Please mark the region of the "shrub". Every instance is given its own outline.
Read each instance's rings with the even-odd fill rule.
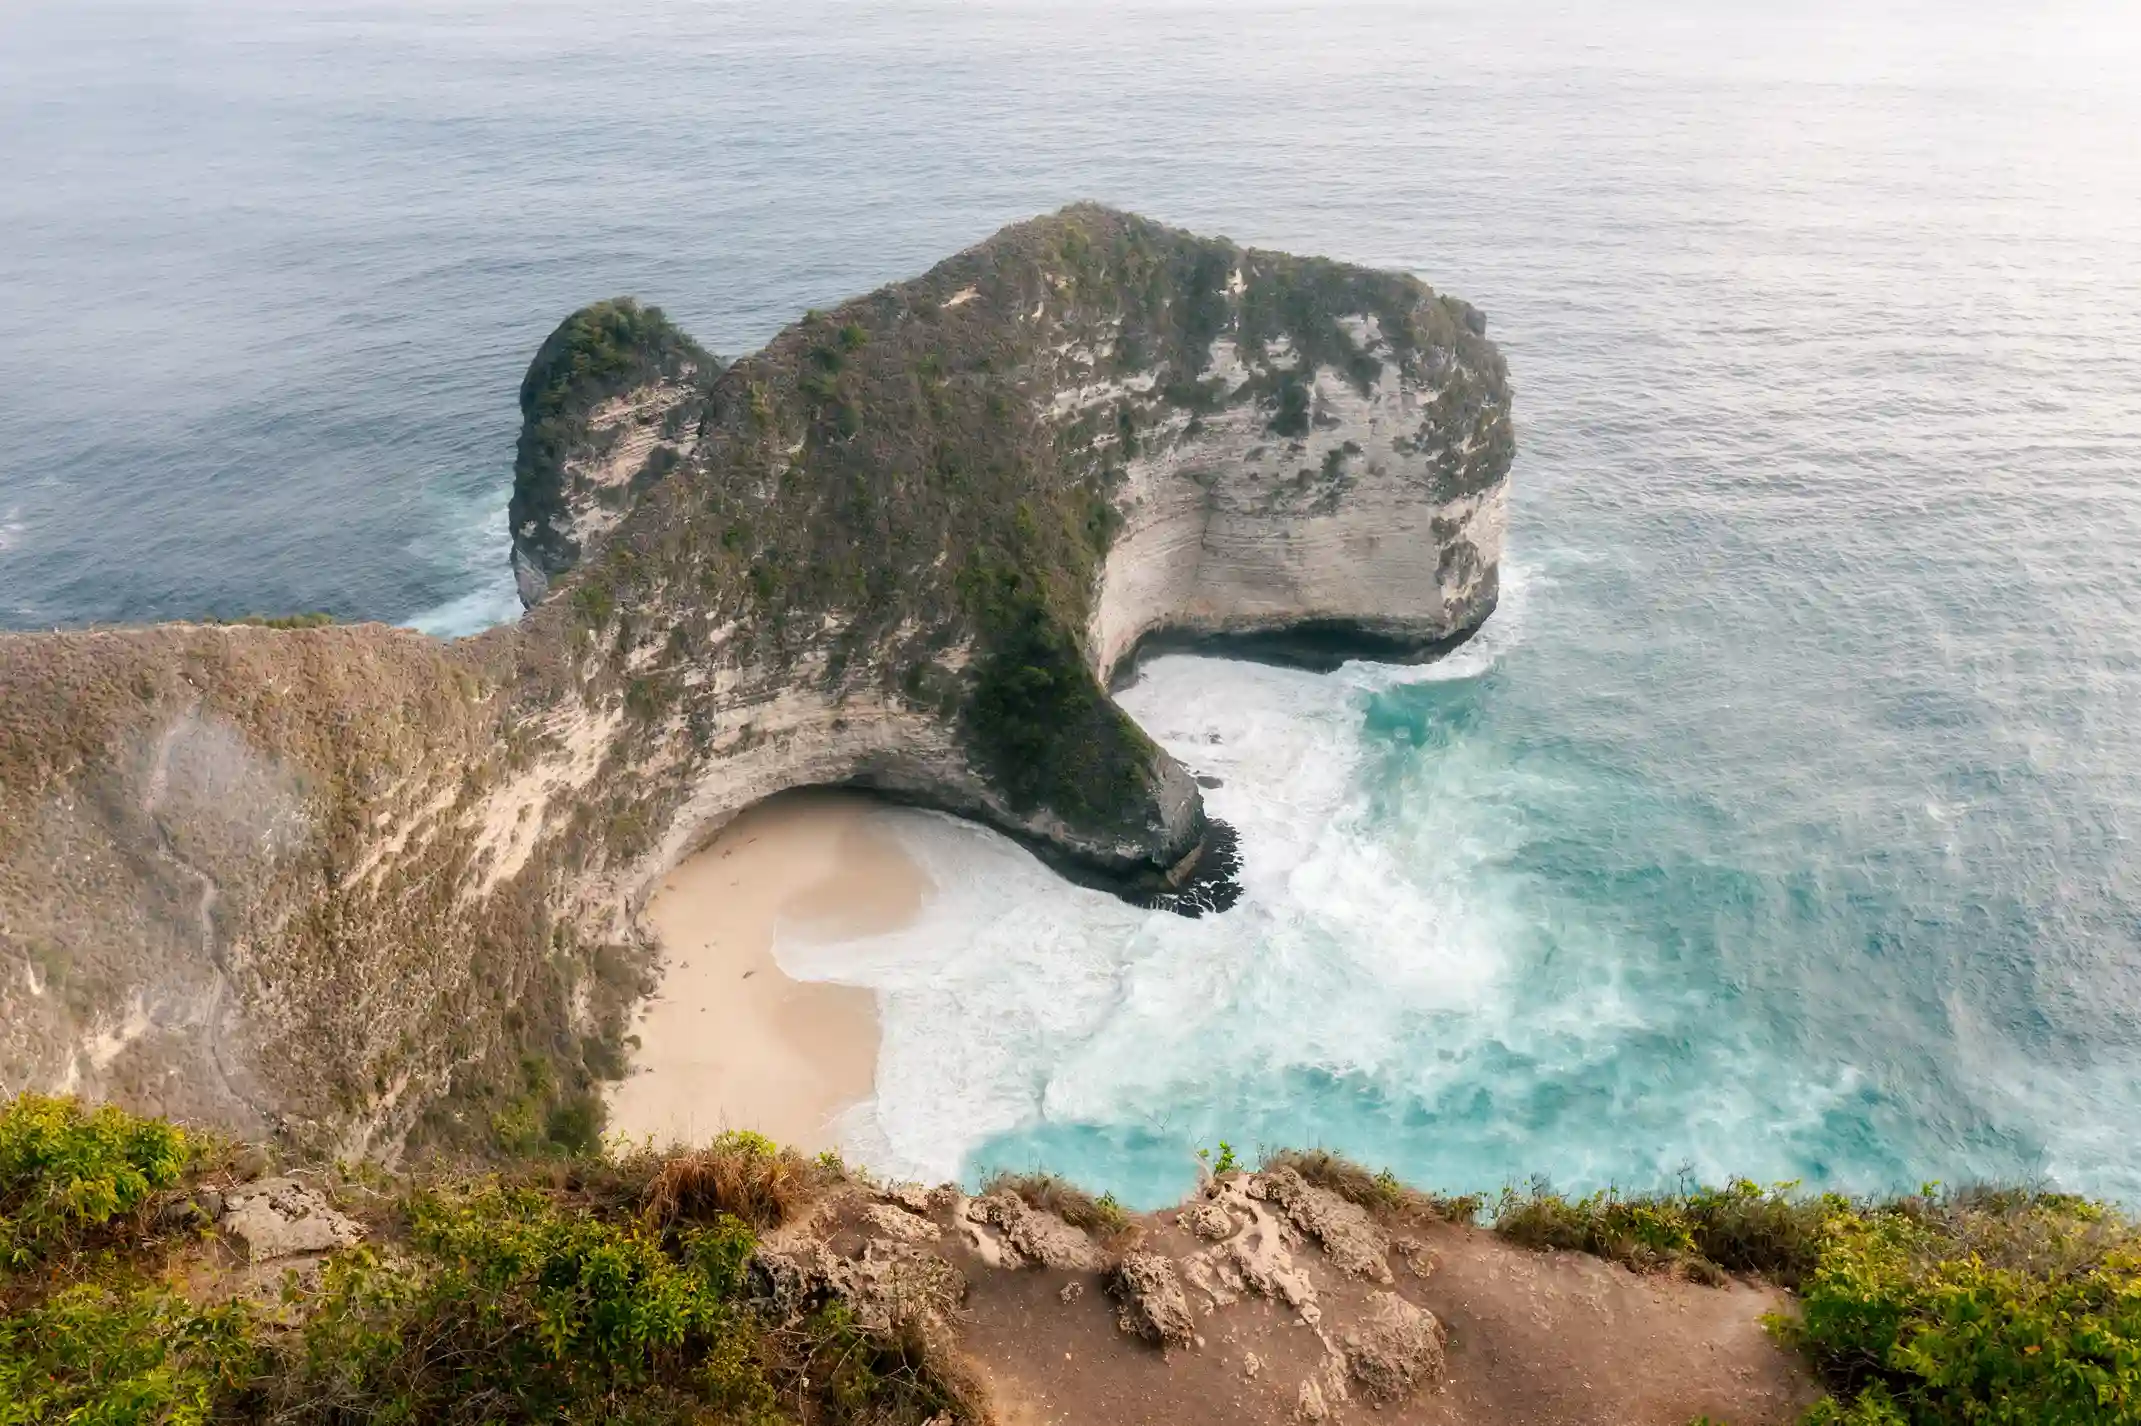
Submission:
[[[794,1151],[780,1149],[763,1136],[746,1131],[730,1131],[705,1148],[661,1160],[641,1196],[641,1214],[649,1222],[666,1229],[680,1223],[715,1221],[725,1216],[759,1228],[777,1227],[795,1216],[824,1179],[840,1172],[824,1162],[813,1162]]]
[[[933,1337],[915,1320],[897,1321],[890,1333],[864,1332],[847,1306],[833,1301],[812,1314],[791,1334],[795,1370],[820,1388],[825,1421],[839,1423],[911,1422],[926,1426],[990,1422],[986,1389],[951,1343]]]
[[[2106,1210],[2061,1195],[1961,1194],[1937,1202],[1921,1198],[1882,1207],[1830,1213],[1821,1229],[1817,1265],[1802,1284],[1802,1316],[1778,1328],[1806,1349],[1839,1393],[1807,1418],[1824,1426],[1922,1426],[1966,1422],[2003,1426],[2060,1426],[2141,1421],[2141,1229]]]
[[[0,1266],[18,1269],[55,1250],[78,1242],[85,1232],[143,1208],[153,1194],[176,1184],[196,1155],[195,1145],[181,1129],[162,1121],[138,1119],[110,1105],[87,1111],[75,1099],[25,1094],[0,1108]]]
[[[213,1419],[218,1407],[255,1373],[260,1357],[251,1313],[237,1305],[201,1309],[161,1289],[120,1289],[98,1284],[81,1284],[60,1291],[40,1305],[0,1319],[0,1423],[65,1422],[97,1426],[157,1422],[188,1426]]]
[[[772,1391],[757,1363],[755,1325],[734,1301],[753,1244],[748,1229],[731,1219],[686,1233],[679,1256],[667,1254],[653,1231],[562,1207],[547,1194],[491,1184],[421,1195],[411,1205],[410,1260],[391,1262],[363,1249],[333,1261],[294,1355],[274,1387],[279,1399],[316,1421],[605,1421],[686,1417],[694,1405],[723,1408],[750,1420],[771,1410]]]
[[[1506,1189],[1495,1208],[1493,1227],[1499,1235],[1529,1247],[1587,1252],[1642,1271],[1675,1271],[1702,1281],[1719,1282],[1727,1272],[1760,1273],[1790,1287],[1814,1266],[1823,1219],[1844,1205],[1843,1199],[1798,1197],[1789,1184],[1766,1189],[1745,1179],[1721,1189],[1700,1188],[1680,1193],[1625,1195],[1609,1188],[1577,1199],[1564,1198],[1539,1181],[1522,1191]]]

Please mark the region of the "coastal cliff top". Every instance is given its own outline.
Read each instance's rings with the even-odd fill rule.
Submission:
[[[275,1162],[267,1151],[34,1095],[0,1105],[0,1383],[24,1420],[797,1422],[929,1426],[1167,1426],[1384,1420],[1450,1426],[1683,1426],[1698,1420],[1761,1426],[2133,1421],[2141,1387],[2132,1359],[2137,1228],[2114,1210],[2057,1195],[1983,1190],[1865,1202],[1741,1184],[1689,1193],[1568,1199],[1541,1189],[1504,1194],[1483,1227],[1480,1200],[1427,1195],[1323,1152],[1279,1152],[1251,1170],[1223,1151],[1188,1201],[1142,1215],[1048,1177],[1002,1177],[976,1190],[880,1183],[826,1155],[813,1161],[741,1132],[689,1151],[600,1153],[511,1163],[485,1177],[435,1169],[401,1177]]]

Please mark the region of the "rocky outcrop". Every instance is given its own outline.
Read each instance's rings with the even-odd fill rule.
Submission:
[[[1124,1331],[1137,1335],[1165,1348],[1184,1347],[1195,1341],[1196,1325],[1171,1258],[1159,1253],[1132,1252],[1125,1255],[1115,1269],[1112,1288],[1119,1302],[1118,1325]]]
[[[0,637],[0,1087],[68,1088],[361,1155],[393,1155],[406,1140],[584,1139],[595,1081],[620,1072],[616,1042],[648,962],[638,908],[660,876],[746,806],[791,786],[857,785],[990,822],[1072,871],[1149,903],[1193,912],[1228,904],[1229,834],[1206,818],[1195,782],[1114,705],[1106,682],[1154,640],[1232,638],[1262,652],[1321,658],[1344,646],[1418,657],[1468,633],[1492,608],[1511,441],[1506,380],[1477,312],[1407,277],[1237,248],[1092,207],[1017,226],[924,274],[802,321],[726,369],[652,310],[620,300],[575,313],[544,345],[529,373],[512,507],[515,569],[532,607],[520,624],[451,645],[380,627],[288,630],[185,626]]]
[[[258,1263],[302,1255],[323,1254],[361,1242],[364,1232],[353,1220],[330,1205],[319,1192],[294,1178],[278,1177],[236,1187],[225,1195],[221,1229],[244,1251],[249,1262]]]
[[[576,566],[583,552],[616,525],[639,493],[680,466],[693,453],[708,391],[725,365],[674,327],[660,310],[619,299],[592,305],[570,316],[541,346],[524,379],[519,397],[523,418],[509,512],[512,566],[523,605],[539,603],[552,581]]]

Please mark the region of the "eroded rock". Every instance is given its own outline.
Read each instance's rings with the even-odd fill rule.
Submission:
[[[868,1227],[882,1237],[908,1243],[934,1243],[942,1237],[942,1230],[927,1218],[905,1208],[886,1203],[872,1203],[864,1209],[863,1216]]]
[[[229,1191],[221,1223],[222,1229],[244,1249],[249,1261],[256,1263],[305,1254],[324,1253],[362,1241],[363,1231],[355,1221],[332,1207],[322,1195],[294,1178],[280,1177],[258,1181]]]
[[[972,1221],[996,1226],[1004,1243],[1019,1259],[1054,1269],[1076,1271],[1097,1271],[1103,1264],[1102,1254],[1085,1233],[1054,1216],[1034,1209],[1014,1193],[1000,1190],[968,1204],[966,1214]]]
[[[967,1281],[959,1269],[940,1255],[906,1243],[871,1240],[855,1258],[833,1253],[824,1243],[808,1242],[761,1250],[755,1259],[776,1316],[792,1319],[807,1312],[827,1297],[839,1298],[853,1311],[857,1324],[866,1331],[885,1334],[903,1322],[939,1322],[949,1315],[966,1295]]]
[[[1344,1334],[1344,1355],[1347,1368],[1367,1399],[1378,1404],[1393,1404],[1403,1400],[1418,1387],[1436,1381],[1444,1374],[1446,1333],[1439,1321],[1429,1312],[1392,1292],[1375,1293],[1362,1322]]]
[[[1387,1261],[1388,1239],[1363,1208],[1335,1194],[1309,1184],[1292,1168],[1279,1168],[1257,1175],[1247,1191],[1253,1196],[1277,1205],[1297,1230],[1319,1243],[1332,1261],[1347,1272],[1388,1286],[1395,1280]]]
[[[1195,1322],[1172,1260],[1158,1253],[1134,1252],[1126,1255],[1115,1271],[1112,1288],[1121,1303],[1117,1319],[1121,1328],[1168,1348],[1186,1346],[1195,1339]]]
[[[1216,1241],[1230,1237],[1236,1228],[1233,1218],[1221,1205],[1208,1199],[1200,1199],[1190,1205],[1177,1215],[1177,1225],[1201,1238]]]

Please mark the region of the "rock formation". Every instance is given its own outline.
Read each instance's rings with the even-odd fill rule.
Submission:
[[[0,637],[0,1089],[69,1088],[356,1154],[392,1155],[410,1138],[481,1141],[584,1137],[593,1083],[620,1071],[617,1036],[649,966],[638,910],[657,878],[748,804],[795,785],[857,785],[974,817],[1019,837],[1068,871],[1189,912],[1227,904],[1226,835],[1205,817],[1195,782],[1106,696],[1143,644],[1216,640],[1280,657],[1427,657],[1476,628],[1493,606],[1512,438],[1504,370],[1476,311],[1407,277],[1240,248],[1082,206],[1012,228],[923,275],[807,318],[726,369],[651,309],[606,302],[569,318],[530,367],[512,507],[514,569],[530,609],[520,624],[450,644],[379,626],[290,629],[182,625]]]

